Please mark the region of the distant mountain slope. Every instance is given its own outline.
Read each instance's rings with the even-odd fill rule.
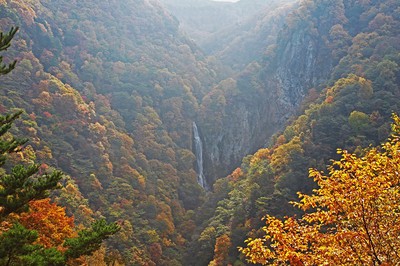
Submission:
[[[224,64],[237,71],[243,70],[249,63],[256,61],[261,61],[267,51],[269,46],[275,44],[277,36],[285,21],[286,15],[298,6],[295,3],[291,4],[285,4],[285,2],[275,2],[261,9],[255,14],[242,17],[241,21],[213,33],[202,43],[202,47],[207,54],[214,56]],[[290,1],[285,1],[289,3]]]
[[[217,43],[221,42],[223,48],[228,42],[222,35],[227,35],[230,31],[229,38],[241,36],[249,27],[243,28],[242,24],[247,24],[247,20],[264,10],[272,10],[286,2],[290,2],[291,0],[282,1],[268,0],[242,0],[235,3],[227,2],[219,2],[208,0],[191,0],[187,1],[177,0],[161,0],[168,10],[179,20],[182,30],[209,54],[215,54],[217,50],[213,47],[222,47]]]

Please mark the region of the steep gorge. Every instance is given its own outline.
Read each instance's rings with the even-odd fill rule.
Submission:
[[[112,221],[118,220],[124,226],[120,235],[109,243],[111,258],[128,263],[133,259],[140,264],[168,264],[175,260],[181,262],[187,244],[191,239],[198,222],[193,212],[206,201],[205,191],[197,182],[202,167],[197,167],[194,147],[193,122],[197,122],[203,143],[204,175],[210,189],[216,178],[227,174],[238,165],[243,157],[261,147],[282,123],[286,116],[277,121],[275,93],[288,93],[263,77],[270,76],[266,61],[254,62],[235,77],[219,81],[228,75],[217,59],[206,57],[197,46],[179,31],[177,20],[166,12],[157,1],[130,0],[101,2],[52,0],[48,1],[6,1],[1,3],[0,8],[3,31],[14,25],[20,26],[19,35],[8,56],[19,59],[17,69],[1,81],[0,101],[3,112],[19,108],[26,111],[19,128],[21,134],[26,133],[32,140],[30,145],[36,152],[37,158],[51,167],[59,168],[72,177],[64,184],[69,184],[70,193],[79,193],[91,210],[90,215],[83,215],[79,203],[72,200],[65,201],[68,213],[82,218],[77,222],[87,222],[88,216],[103,216]],[[297,107],[302,94],[290,106],[292,112]],[[266,47],[260,46],[260,55]]]

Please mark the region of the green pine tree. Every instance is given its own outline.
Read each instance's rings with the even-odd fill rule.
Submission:
[[[51,190],[57,188],[59,180],[63,177],[60,171],[38,175],[39,165],[34,164],[29,166],[17,165],[8,174],[4,169],[0,175],[0,221],[6,218],[11,213],[20,213],[28,210],[28,203],[33,200],[42,199],[48,197]],[[6,134],[11,127],[13,121],[19,117],[22,113],[21,111],[12,115],[0,116],[0,168],[4,165],[8,154],[19,151],[21,146],[28,141],[25,139],[17,139],[13,137],[6,137]]]
[[[109,224],[104,220],[98,220],[93,223],[90,229],[85,229],[78,232],[78,237],[69,239],[66,240],[64,246],[69,247],[65,255],[69,258],[77,258],[83,255],[89,255],[100,248],[102,241],[120,230],[120,228],[116,223]]]
[[[2,141],[0,141],[0,167],[3,166],[6,161],[7,155],[9,153],[18,151],[19,146],[20,147],[27,142],[27,139],[15,139],[13,136],[9,139],[5,139],[4,136],[10,129],[14,120],[15,120],[22,114],[22,110],[18,112],[11,115],[0,116],[0,138],[2,138]]]
[[[65,258],[63,254],[54,248],[47,249],[40,245],[34,244],[34,241],[39,237],[36,231],[27,229],[19,223],[15,223],[9,230],[0,235],[0,265],[51,265],[58,266],[65,265]]]

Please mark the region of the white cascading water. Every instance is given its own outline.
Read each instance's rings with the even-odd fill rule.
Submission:
[[[198,176],[197,180],[200,186],[201,186],[205,189],[207,189],[207,184],[203,171],[203,162],[202,147],[202,143],[199,134],[197,126],[195,122],[193,122],[193,132],[195,144],[196,163],[197,163]]]

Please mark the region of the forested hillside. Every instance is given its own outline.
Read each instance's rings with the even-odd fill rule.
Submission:
[[[109,259],[124,263],[176,265],[180,259],[184,245],[194,229],[193,213],[187,211],[195,209],[203,201],[204,191],[197,183],[192,150],[192,122],[196,120],[198,101],[218,79],[217,67],[206,60],[193,43],[184,38],[178,30],[178,22],[155,2],[133,0],[129,1],[2,1],[0,8],[2,31],[6,32],[13,26],[19,26],[20,30],[7,54],[8,60],[17,59],[18,63],[14,71],[1,79],[0,104],[2,113],[11,112],[17,108],[25,111],[21,121],[17,122],[15,134],[29,138],[28,148],[37,152],[33,155],[40,163],[61,169],[75,181],[65,181],[67,189],[72,193],[82,193],[83,201],[87,201],[94,216],[104,216],[110,221],[118,221],[122,228],[119,234],[108,245]],[[74,214],[79,223],[85,205],[72,198],[66,202],[68,214]]]
[[[6,142],[12,135],[30,138],[21,151],[10,153],[10,163],[38,163],[38,173],[60,168],[65,174],[58,181],[61,189],[50,194],[53,202],[66,207],[64,221],[77,228],[89,227],[93,219],[115,222],[119,230],[94,255],[84,257],[80,262],[92,265],[247,265],[246,259],[238,250],[247,237],[262,237],[262,216],[269,215],[279,217],[303,213],[288,203],[297,199],[297,192],[310,193],[317,185],[307,176],[310,167],[325,171],[330,159],[338,159],[337,147],[363,156],[368,145],[377,146],[389,136],[392,112],[400,113],[400,4],[398,0],[361,1],[357,0],[250,1],[242,0],[237,3],[214,3],[209,1],[147,0],[74,1],[60,0],[2,0],[0,4],[0,30],[5,33],[13,26],[20,27],[4,56],[5,64],[17,60],[16,68],[6,75],[0,75],[0,115],[23,111],[10,132],[2,137]],[[47,200],[26,207],[35,213],[43,213],[45,208],[58,209]],[[200,160],[204,162],[204,173],[208,185],[202,188],[198,175]],[[0,237],[6,238],[8,227],[0,219]],[[34,218],[21,213],[21,222]],[[198,159],[198,148],[202,148],[203,160]],[[204,38],[197,43],[195,35]],[[59,252],[65,252],[58,243]]]

